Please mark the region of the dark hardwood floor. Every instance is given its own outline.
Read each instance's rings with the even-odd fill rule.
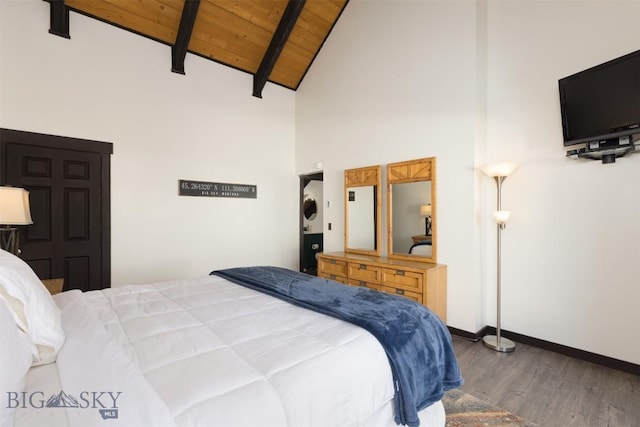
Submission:
[[[519,343],[514,353],[507,354],[499,353],[485,347],[480,341],[475,342],[453,335],[454,348],[465,380],[462,390],[484,401],[523,417],[543,427],[640,427],[640,376],[627,373]]]

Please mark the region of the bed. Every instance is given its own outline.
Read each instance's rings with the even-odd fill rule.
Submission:
[[[142,285],[134,285],[88,292],[68,291],[51,297],[24,262],[4,252],[0,253],[0,338],[2,342],[0,375],[4,405],[0,405],[0,425],[20,427],[46,426],[223,426],[227,427],[278,426],[306,427],[351,426],[391,427],[397,425],[397,385],[387,352],[371,332],[340,319],[299,306],[217,275]],[[419,410],[417,426],[444,426],[444,410],[439,400]],[[457,387],[462,378],[448,377],[441,390]]]

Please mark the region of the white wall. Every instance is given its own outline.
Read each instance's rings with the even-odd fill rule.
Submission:
[[[112,220],[112,273],[114,285],[208,274],[212,269],[237,265],[272,264],[298,269],[298,180],[294,170],[294,92],[269,84],[265,87],[263,99],[252,97],[252,76],[189,54],[186,59],[186,76],[171,73],[170,47],[74,13],[70,14],[70,40],[48,34],[49,22],[49,4],[40,0],[4,1],[0,2],[0,127],[105,141],[114,143],[111,180]],[[182,197],[177,196],[179,179],[225,182],[258,185],[258,199],[237,199]]]
[[[486,324],[495,325],[495,225],[490,214],[495,206],[495,184],[474,168],[488,162],[507,159],[520,163],[520,169],[504,183],[503,206],[514,213],[503,235],[502,328],[519,333],[635,363],[640,362],[640,271],[637,265],[640,254],[640,194],[633,190],[640,181],[640,153],[619,160],[613,165],[566,159],[562,144],[557,79],[640,48],[637,21],[640,11],[639,1],[401,1],[351,0],[297,93],[296,108],[297,170],[303,171],[317,159],[325,164],[325,197],[336,201],[324,220],[334,224],[334,231],[325,231],[325,251],[342,250],[342,169],[436,155],[438,163],[438,261],[448,265],[448,325],[473,332]]]
[[[520,333],[636,363],[640,363],[640,256],[640,194],[637,190],[640,179],[640,154],[634,154],[607,165],[594,161],[566,159],[564,153],[558,95],[558,79],[633,51],[640,49],[637,18],[640,14],[640,1],[512,1],[489,1],[488,26],[488,158],[503,157],[517,161],[521,166],[504,184],[503,206],[512,211],[512,217],[503,235],[503,327]],[[496,303],[487,302],[488,313],[493,312]],[[487,294],[490,299],[494,292],[490,287]],[[487,283],[494,283],[493,274]]]
[[[381,1],[351,0],[297,92],[296,109],[297,171],[302,173],[310,168],[315,160],[324,164],[325,199],[332,201],[332,207],[325,210],[324,251],[340,251],[344,248],[343,191],[343,169],[437,156],[437,195],[438,225],[438,261],[448,265],[448,324],[474,332],[482,327],[479,268],[480,262],[474,256],[480,243],[474,235],[474,183],[476,179],[474,168],[475,96],[476,91],[475,4],[469,1],[405,1]],[[383,191],[383,236],[386,236],[386,191]],[[383,167],[383,183],[386,182],[386,171]],[[381,252],[386,255],[386,241]],[[333,223],[332,231],[325,225]]]

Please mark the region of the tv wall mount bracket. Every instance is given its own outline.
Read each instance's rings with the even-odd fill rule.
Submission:
[[[636,143],[640,144],[640,136],[633,142],[632,137],[628,135],[617,138],[597,141],[587,143],[584,147],[566,151],[566,157],[574,159],[578,159],[601,160],[603,164],[608,164],[615,163],[616,158],[622,157],[628,154],[636,151],[640,151],[640,149],[636,149]]]

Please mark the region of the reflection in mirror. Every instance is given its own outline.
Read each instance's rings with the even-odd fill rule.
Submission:
[[[304,200],[303,207],[304,215],[307,220],[314,220],[317,215],[317,204],[315,199],[306,195]]]
[[[301,203],[301,212],[303,231],[304,234],[321,234],[323,230],[323,211],[322,207],[323,201],[323,185],[322,176],[311,179],[305,179]]]
[[[392,185],[393,198],[392,215],[393,241],[393,253],[417,254],[430,257],[432,252],[430,232],[427,236],[427,223],[430,218],[430,214],[424,206],[431,206],[431,181],[417,182],[396,184]]]
[[[395,163],[387,165],[387,209],[388,257],[424,262],[436,262],[437,253],[436,188],[436,158],[424,158],[416,160]]]
[[[345,170],[345,252],[373,255],[380,255],[381,239],[381,166],[376,166],[367,167]]]
[[[347,188],[347,208],[349,213],[348,218],[348,224],[349,236],[348,247],[372,251],[376,251],[376,214],[375,205],[376,203],[375,186],[365,186],[363,187],[357,187]]]

